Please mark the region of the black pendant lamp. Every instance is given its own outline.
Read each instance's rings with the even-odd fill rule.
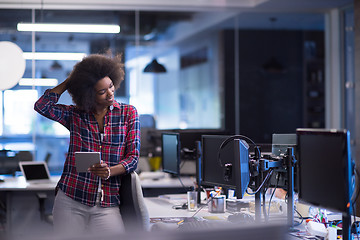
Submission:
[[[161,64],[158,63],[156,59],[154,59],[144,68],[144,72],[153,73],[162,73],[166,72],[166,71],[165,67]]]
[[[283,65],[274,57],[271,57],[267,62],[262,65],[264,66],[262,66],[265,71],[275,73],[281,73],[285,71],[285,69]]]

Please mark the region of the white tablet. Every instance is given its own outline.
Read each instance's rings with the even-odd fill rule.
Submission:
[[[101,157],[100,152],[75,152],[75,165],[78,173],[79,172],[87,172],[89,167],[93,165],[93,164],[100,163],[101,161]]]

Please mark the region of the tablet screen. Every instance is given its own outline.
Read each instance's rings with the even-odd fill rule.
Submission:
[[[75,152],[75,161],[77,172],[87,172],[89,167],[94,164],[99,163],[101,162],[100,152]]]

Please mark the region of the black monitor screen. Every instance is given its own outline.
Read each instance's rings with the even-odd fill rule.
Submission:
[[[180,146],[179,135],[178,133],[162,133],[162,169],[165,173],[166,172],[179,175],[180,150]]]
[[[203,135],[202,138],[201,179],[201,184],[208,186],[219,186],[235,190],[236,198],[242,198],[248,185],[250,177],[249,170],[249,158],[248,145],[244,140],[235,139],[229,142],[220,151],[220,155],[218,156],[219,149],[222,143],[231,136],[217,135]]]
[[[187,129],[185,130],[178,130],[176,131],[180,133],[180,137],[181,147],[182,149],[187,148],[191,150],[196,148],[196,141],[201,141],[202,134],[203,135],[225,135],[227,134],[223,131],[218,130],[214,129]]]
[[[22,165],[23,171],[27,180],[36,180],[45,179],[49,179],[49,174],[48,176],[47,170],[45,165],[40,163],[38,164],[33,163],[35,164],[31,164],[27,165],[27,164]]]
[[[297,132],[299,173],[299,200],[313,205],[340,212],[347,212],[347,207],[350,200],[351,192],[351,157],[349,141],[349,133],[345,130],[332,130],[298,129]]]

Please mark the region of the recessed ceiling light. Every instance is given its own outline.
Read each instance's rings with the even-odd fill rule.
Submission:
[[[92,24],[61,24],[39,23],[18,23],[17,26],[17,30],[20,31],[25,31],[48,32],[66,32],[89,33],[119,33],[120,31],[120,26],[118,25],[114,25]]]
[[[31,59],[40,60],[72,60],[79,61],[83,59],[86,55],[85,53],[71,53],[51,52],[25,52],[24,51],[23,56],[26,60],[33,60]]]

